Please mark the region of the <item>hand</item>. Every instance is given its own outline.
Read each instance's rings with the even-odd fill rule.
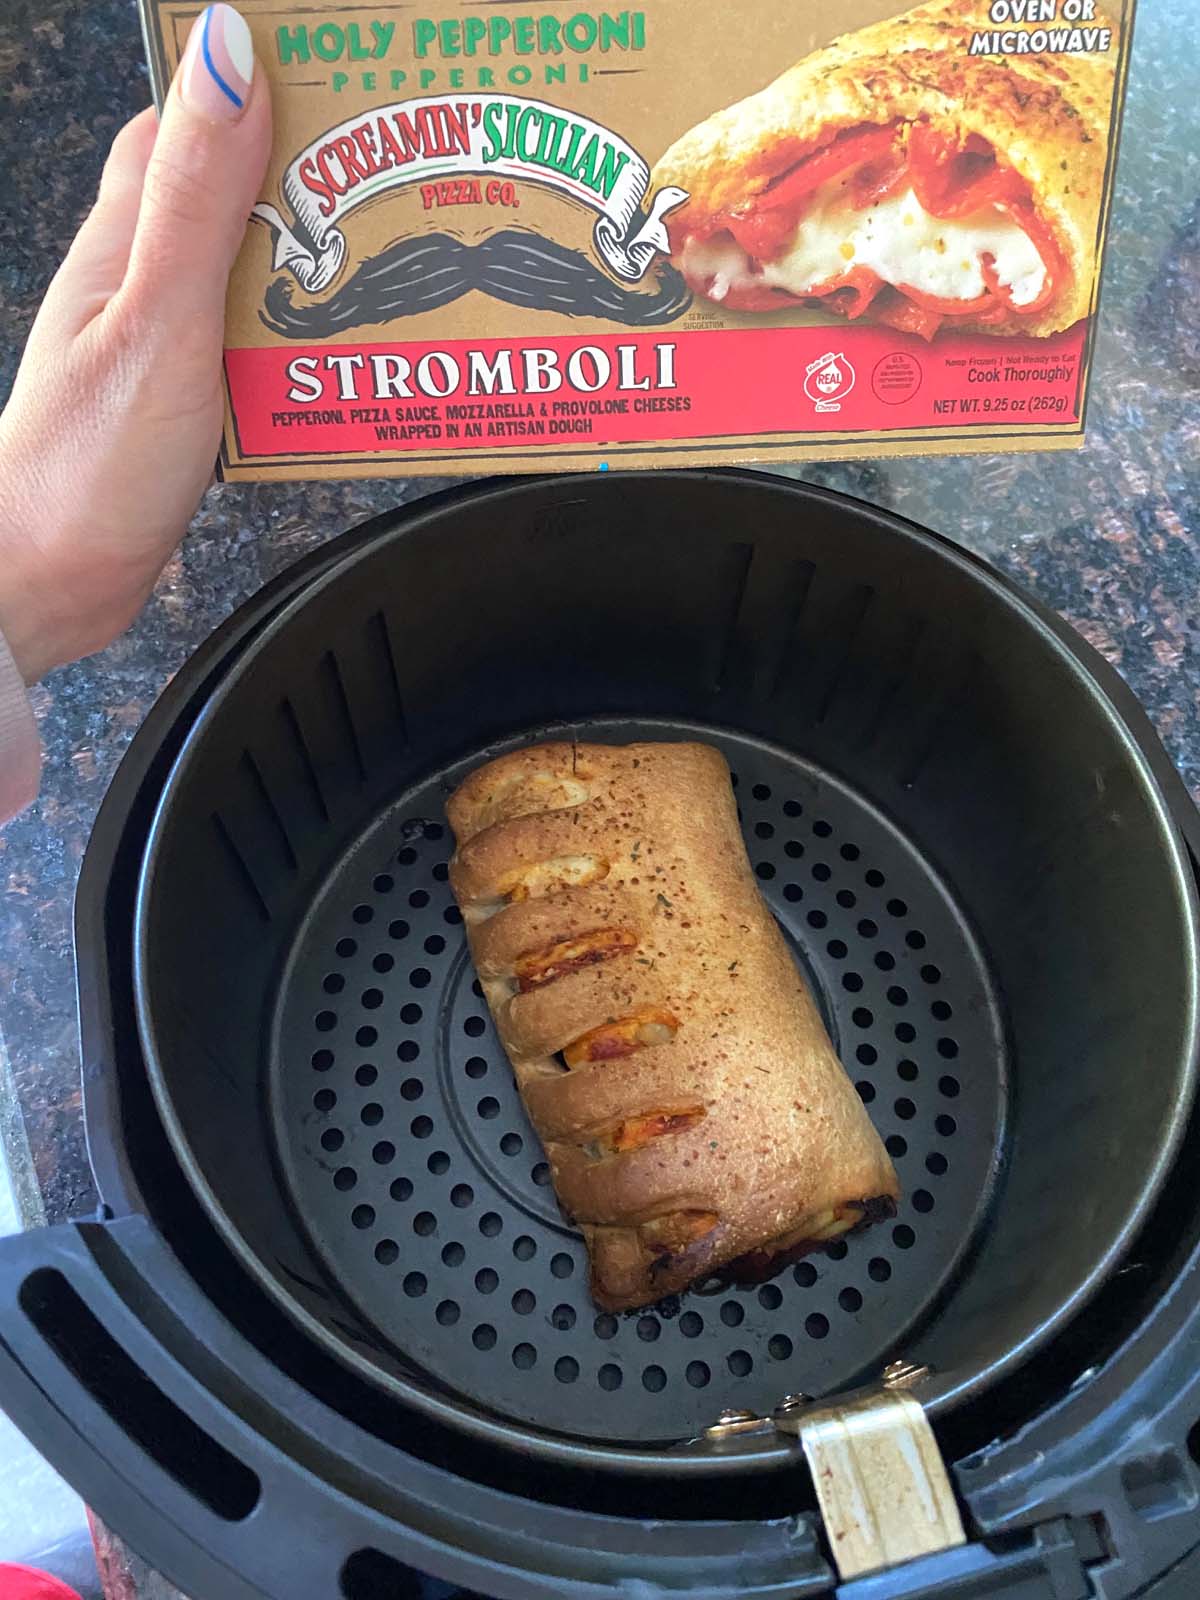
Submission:
[[[270,146],[270,97],[243,18],[227,4],[215,4],[197,18],[159,123],[152,109],[139,114],[116,137],[96,198],[36,317],[8,405],[0,417],[0,628],[27,683],[54,667],[103,647],[132,622],[183,534],[210,480],[222,428],[221,358],[226,283],[264,174]]]

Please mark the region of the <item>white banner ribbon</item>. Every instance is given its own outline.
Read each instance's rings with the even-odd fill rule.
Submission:
[[[664,216],[688,198],[686,190],[666,186],[645,206],[650,174],[647,163],[625,140],[591,119],[536,100],[504,95],[466,95],[407,100],[357,114],[312,141],[286,168],[279,185],[292,220],[272,204],[256,204],[251,215],[272,230],[275,270],[288,269],[307,293],[318,294],[332,283],[346,260],[347,246],[339,225],[352,210],[390,190],[432,180],[474,175],[533,182],[568,196],[600,213],[592,234],[597,253],[614,275],[626,282],[640,281],[656,255],[670,249]]]

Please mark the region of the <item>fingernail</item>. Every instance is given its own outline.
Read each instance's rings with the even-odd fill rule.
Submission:
[[[253,43],[247,23],[234,7],[224,2],[208,5],[193,25],[180,66],[180,93],[185,103],[205,117],[217,121],[235,122],[241,115],[249,95],[254,69]]]

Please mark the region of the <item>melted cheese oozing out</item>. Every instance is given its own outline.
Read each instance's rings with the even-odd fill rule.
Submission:
[[[974,300],[986,291],[980,258],[991,256],[1000,285],[1010,290],[1016,307],[1031,303],[1041,293],[1047,269],[1028,234],[1016,223],[990,207],[965,218],[943,220],[924,211],[911,188],[860,211],[846,205],[844,184],[836,183],[819,192],[782,255],[753,269],[749,256],[727,235],[705,241],[689,240],[683,255],[684,270],[693,278],[713,278],[708,297],[720,302],[735,288],[768,286],[802,297],[860,265],[872,269],[884,283],[949,300]]]

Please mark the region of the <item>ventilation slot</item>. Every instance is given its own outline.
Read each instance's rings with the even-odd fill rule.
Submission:
[[[344,1564],[340,1580],[340,1590],[346,1600],[419,1600],[428,1591],[426,1582],[393,1558],[375,1549],[369,1548],[355,1552]]]
[[[720,694],[726,686],[730,674],[738,639],[739,621],[749,581],[754,554],[754,547],[745,543],[736,543],[729,546],[723,556],[724,575],[721,589],[728,597],[727,621],[719,636],[720,643],[711,683],[713,694]]]
[[[369,624],[370,635],[375,640],[380,656],[385,678],[390,688],[394,702],[395,718],[401,746],[406,749],[409,743],[405,710],[388,621],[383,612],[376,612]]]
[[[243,751],[242,766],[249,778],[251,786],[279,842],[285,863],[290,871],[295,872],[298,867],[298,858],[285,822],[268,788],[259,765],[249,751]]]
[[[917,742],[908,762],[899,773],[899,782],[904,789],[913,788],[939,752],[944,738],[964,709],[972,706],[982,669],[979,658],[973,654],[963,661],[947,666],[943,679],[947,689],[941,707],[934,713],[922,738]]]
[[[794,642],[799,637],[804,615],[816,572],[815,564],[807,559],[796,562],[788,589],[788,603],[787,620],[777,650],[775,664],[770,680],[769,697],[774,698],[781,690],[786,682]]]
[[[327,651],[322,658],[321,668],[329,688],[333,703],[336,707],[345,730],[346,737],[360,781],[365,782],[368,776],[359,733],[353,716],[339,664],[332,651]]]
[[[61,1273],[48,1267],[29,1275],[18,1295],[23,1310],[43,1338],[108,1416],[181,1486],[227,1522],[238,1522],[248,1517],[259,1501],[262,1488],[255,1474],[203,1430],[153,1383],[113,1338]]]
[[[313,756],[294,707],[286,697],[280,704],[279,713],[294,743],[317,810],[322,820],[327,823],[331,820],[331,814],[321,786]]]
[[[217,813],[213,813],[212,821],[237,881],[253,901],[262,920],[268,922],[272,920],[270,905],[258,884],[243,854],[223,818]]]
[[[876,591],[871,586],[857,585],[851,592],[846,604],[844,622],[844,648],[826,686],[816,713],[816,722],[821,725],[826,721],[852,664],[858,639]]]

